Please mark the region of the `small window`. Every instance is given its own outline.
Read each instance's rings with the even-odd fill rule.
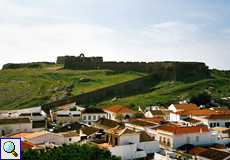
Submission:
[[[199,142],[199,136],[196,136],[196,142]]]
[[[162,137],[160,135],[159,139],[159,143],[162,144]]]
[[[102,118],[100,117],[102,116],[98,116],[98,119]]]
[[[83,120],[86,120],[86,116],[83,116]]]
[[[210,123],[210,127],[212,127],[212,123]]]
[[[69,142],[70,141],[73,139],[69,138]]]
[[[190,137],[188,137],[187,136],[186,141],[187,144],[190,143]]]
[[[91,120],[91,116],[89,114],[88,119],[89,120]]]
[[[96,120],[96,116],[94,114],[93,119],[94,120]]]
[[[91,122],[88,122],[89,125],[91,125]]]
[[[214,127],[216,127],[216,123],[214,123]]]
[[[219,123],[217,123],[217,126],[219,126]]]

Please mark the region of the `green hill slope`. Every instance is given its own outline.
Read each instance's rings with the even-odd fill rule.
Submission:
[[[131,72],[128,71],[121,73],[110,70],[91,70],[87,71],[79,70],[54,70],[61,66],[49,65],[44,67],[51,67],[49,68],[32,68],[8,69],[0,70],[0,109],[15,109],[33,107],[70,96],[79,94],[123,82],[146,75],[145,73]],[[222,97],[229,97],[230,85],[229,87],[230,77],[229,72],[225,71],[211,70],[210,72],[212,76],[211,78],[197,77],[190,77],[179,82],[167,82],[155,80],[150,84],[132,93],[126,94],[121,94],[117,95],[118,99],[116,102],[111,102],[112,97],[108,97],[102,101],[86,104],[96,107],[105,107],[118,104],[136,109],[140,106],[148,106],[156,104],[166,106],[180,100],[190,99],[191,95],[198,93],[205,92],[203,91],[209,92],[214,100],[220,102]],[[90,78],[95,81],[83,82],[77,82],[81,78]],[[228,106],[228,101],[225,102]]]
[[[109,70],[82,71],[70,70],[55,70],[51,67],[52,68],[35,68],[5,69],[0,71],[0,109],[7,109],[24,108],[38,106],[45,103],[62,98],[64,98],[72,95],[76,95],[81,93],[90,91],[108,86],[126,81],[146,75],[142,73],[129,72],[119,73]],[[91,78],[96,81],[84,82],[77,82],[81,78]]]

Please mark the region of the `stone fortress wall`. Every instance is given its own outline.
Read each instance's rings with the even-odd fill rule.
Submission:
[[[84,54],[79,54],[81,55],[77,57],[73,56],[58,57],[56,63],[59,64],[64,64],[64,69],[85,70],[109,69],[110,69],[118,71],[125,71],[127,70],[141,72],[151,74],[155,74],[159,79],[164,80],[180,80],[186,77],[190,77],[196,75],[201,75],[209,77],[210,75],[208,69],[208,67],[204,64],[206,63],[198,62],[172,62],[168,61],[162,62],[148,62],[150,63],[142,62],[108,62],[110,61],[105,62],[103,61],[103,57],[85,57]]]

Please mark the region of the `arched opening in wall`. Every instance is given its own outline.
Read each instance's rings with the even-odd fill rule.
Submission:
[[[6,132],[5,134],[5,130],[2,130],[2,136],[5,136]]]
[[[79,57],[83,57],[84,58],[85,57],[83,53],[81,53]]]
[[[125,119],[130,118],[130,116],[129,115],[125,115]]]

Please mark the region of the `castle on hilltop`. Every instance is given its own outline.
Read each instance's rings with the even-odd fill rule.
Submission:
[[[168,61],[162,62],[147,62],[149,63],[143,62],[121,62],[109,61],[105,62],[103,61],[103,57],[85,57],[83,53],[81,53],[78,57],[72,56],[57,57],[57,59],[56,63],[59,64],[64,64],[64,69],[85,70],[112,69],[110,70],[121,71],[127,71],[127,70],[131,71],[144,72],[142,73],[154,74],[159,78],[162,80],[179,80],[188,77],[199,75],[205,76],[209,77],[210,75],[208,69],[208,67],[204,64],[206,63],[198,62],[172,62]]]

